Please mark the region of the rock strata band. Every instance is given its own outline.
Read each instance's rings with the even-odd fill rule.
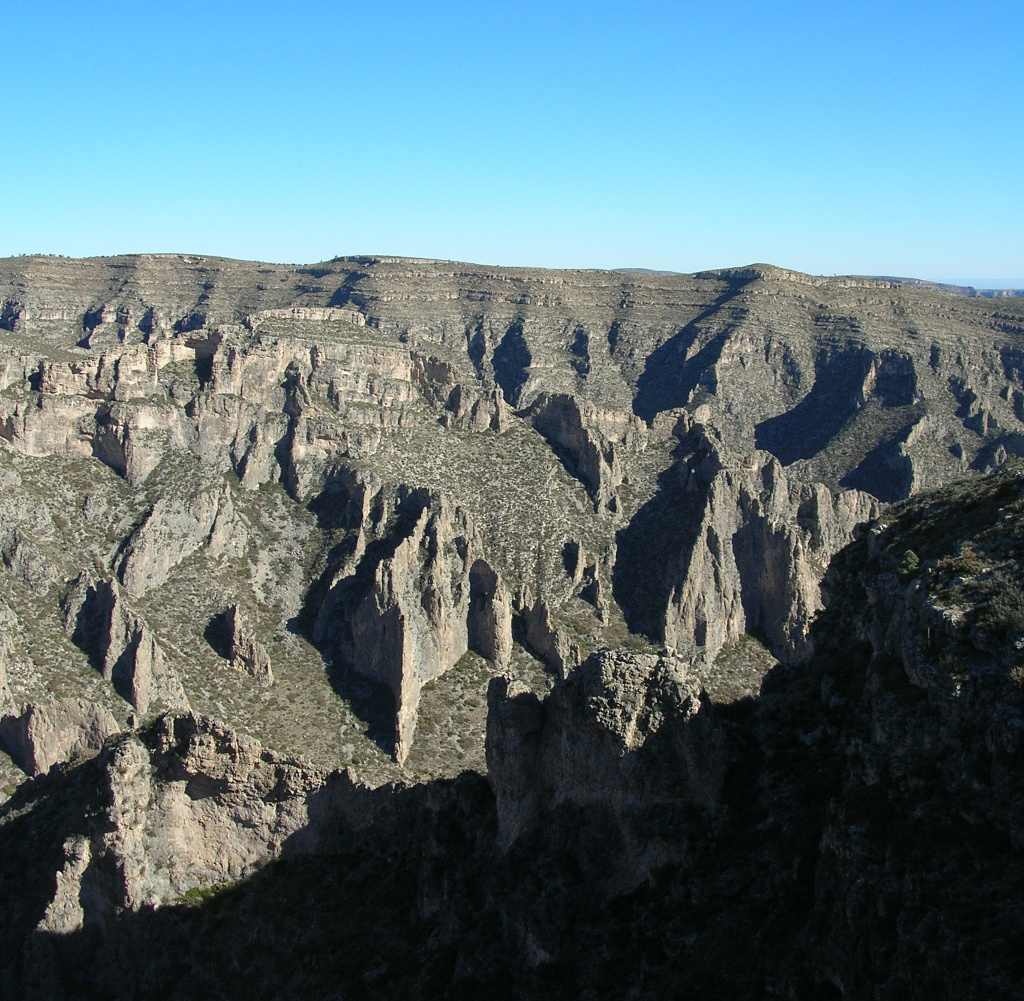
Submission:
[[[344,996],[673,997],[1009,997],[1021,985],[1014,944],[1024,941],[1024,912],[997,888],[1018,877],[1024,626],[1017,521],[1024,495],[1015,457],[1024,454],[1024,302],[872,278],[821,279],[765,266],[688,275],[503,269],[395,259],[339,259],[308,269],[209,258],[154,255],[82,261],[26,257],[0,262],[0,718],[5,951],[0,976],[4,996]],[[316,933],[347,944],[306,963],[290,910],[307,894]]]

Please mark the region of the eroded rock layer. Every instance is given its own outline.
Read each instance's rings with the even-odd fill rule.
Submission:
[[[967,860],[995,886],[995,843],[1018,844],[1013,808],[1019,705],[1016,457],[1024,456],[1024,299],[985,299],[888,279],[816,278],[762,265],[690,275],[509,269],[387,258],[343,258],[299,268],[195,256],[141,256],[79,261],[29,256],[0,262],[0,783],[0,837],[29,853],[8,913],[0,994],[164,996],[182,968],[213,970],[196,927],[220,883],[239,884],[223,905],[239,916],[296,892],[374,901],[378,913],[337,920],[364,953],[356,980],[321,996],[538,996],[667,993],[675,981],[709,997],[936,996],[972,996],[947,945],[963,930],[925,900],[954,898],[924,874],[920,855],[876,831],[935,829],[943,873],[958,871],[947,807],[987,844]],[[1009,983],[1006,963],[973,954],[992,997]],[[954,505],[991,514],[989,529],[967,517],[954,551],[941,548],[961,530],[944,512]],[[208,940],[260,967],[268,943],[256,954],[223,929]],[[318,997],[315,976],[293,992]],[[883,896],[864,897],[868,870]],[[283,930],[284,967],[296,965]]]
[[[880,506],[1024,452],[1024,308],[1014,299],[982,299],[889,280],[815,278],[764,266],[688,275],[507,269],[385,258],[340,259],[302,268],[201,257],[144,255],[82,261],[27,256],[0,263],[0,419],[5,599],[21,643],[66,611],[67,593],[81,574],[119,584],[135,618],[118,625],[96,667],[137,710],[188,701],[243,728],[335,765],[358,759],[382,780],[395,774],[376,746],[404,761],[414,738],[419,692],[475,650],[501,671],[515,660],[528,676],[565,675],[603,644],[664,644],[710,671],[720,650],[750,632],[784,662],[809,656],[808,625],[820,605],[818,582],[830,558]],[[60,640],[52,653],[21,658],[13,685],[21,702],[43,705],[58,673],[66,698],[98,699],[80,655]],[[217,655],[206,626],[228,607],[252,609],[249,655]],[[303,702],[282,735],[277,696],[241,689],[223,668],[267,682],[272,660],[280,699]]]
[[[757,698],[711,700],[685,660],[672,653],[598,650],[542,697],[508,673],[490,680],[486,779],[469,771],[456,779],[371,787],[350,770],[332,771],[275,753],[215,721],[179,710],[109,740],[97,755],[26,782],[0,814],[0,874],[9,897],[0,918],[5,947],[0,983],[10,996],[333,997],[676,998],[1015,998],[1020,992],[1019,950],[1024,914],[1017,888],[1024,876],[1021,760],[1024,746],[1024,479],[1004,473],[952,486],[889,509],[832,559],[808,660],[770,670]]]

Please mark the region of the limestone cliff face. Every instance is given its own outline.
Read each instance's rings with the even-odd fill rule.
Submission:
[[[118,867],[125,874],[124,901],[129,906],[166,901],[192,887],[239,876],[282,850],[286,842],[309,825],[308,794],[321,786],[324,777],[320,771],[273,754],[219,724],[190,715],[166,715],[148,745],[133,737],[113,749],[106,767],[109,778],[110,818],[115,830],[104,838],[104,846],[120,863]]]
[[[33,456],[95,456],[114,469],[132,485],[141,485],[168,451],[186,448],[189,433],[179,410],[159,403],[125,403],[116,401],[96,403],[94,398],[56,395],[59,390],[51,386],[51,392],[27,398],[5,400],[0,408],[0,436],[19,452]],[[34,375],[26,379],[26,387],[37,381]]]
[[[534,426],[559,452],[573,473],[584,484],[598,511],[618,512],[617,490],[622,482],[624,473],[616,449],[629,448],[641,451],[646,444],[647,426],[635,416],[604,411],[571,395],[542,393],[529,408],[528,415]]]
[[[210,490],[200,493],[187,502],[178,497],[163,497],[157,500],[145,521],[131,537],[119,565],[119,575],[125,590],[134,598],[140,598],[149,590],[164,583],[176,565],[203,545],[207,545],[213,555],[221,555],[227,551],[239,556],[248,541],[245,527],[236,523],[229,489],[225,487],[219,491]]]
[[[5,715],[14,709],[14,701],[8,683],[8,671],[12,656],[11,642],[7,633],[14,626],[13,618],[7,610],[3,609],[0,613],[0,655],[0,715]]]
[[[400,490],[389,498],[386,489],[371,501],[362,483],[359,505],[374,511],[360,527],[355,551],[335,577],[317,617],[318,636],[335,644],[357,672],[389,688],[396,705],[395,758],[402,763],[411,747],[421,687],[453,667],[470,646],[502,667],[511,655],[511,603],[498,575],[483,557],[480,539],[464,512],[442,495],[421,491]]]
[[[713,433],[696,424],[682,444],[689,453],[680,476],[680,487],[701,497],[701,515],[692,545],[677,557],[676,581],[663,619],[665,644],[681,651],[694,650],[712,660],[722,646],[748,631],[764,637],[775,656],[787,663],[806,659],[812,650],[808,632],[814,615],[822,606],[819,583],[832,556],[851,539],[855,527],[878,515],[880,506],[874,497],[856,489],[834,492],[821,483],[806,484],[790,480],[778,460],[764,451],[736,457]]]
[[[111,713],[103,706],[80,699],[61,699],[46,705],[26,705],[21,712],[0,716],[0,742],[24,771],[29,775],[43,774],[56,764],[69,761],[87,751],[98,751],[110,737],[120,732],[121,727]]]
[[[128,605],[116,580],[106,580],[82,589],[82,600],[76,611],[69,612],[69,620],[73,622],[75,639],[94,659],[104,678],[112,683],[117,692],[140,713],[145,714],[154,706],[188,706],[188,699],[171,665],[167,663],[150,626]]]
[[[687,276],[497,269],[398,259],[338,260],[307,268],[285,268],[211,258],[142,256],[71,263],[38,258],[7,261],[0,276],[3,327],[17,343],[0,365],[2,387],[18,390],[4,405],[4,436],[32,454],[93,450],[140,484],[168,448],[195,447],[197,399],[245,400],[252,409],[235,429],[239,445],[258,426],[282,440],[289,428],[266,418],[281,413],[294,385],[300,382],[314,411],[326,402],[332,419],[320,427],[293,427],[314,454],[330,441],[373,449],[382,429],[415,424],[424,399],[459,427],[498,430],[508,422],[498,398],[526,408],[543,393],[570,395],[602,410],[636,414],[648,423],[671,408],[705,406],[733,449],[766,448],[786,464],[802,464],[801,478],[860,487],[894,500],[917,482],[933,485],[968,468],[991,466],[1021,446],[1019,306],[1014,300],[984,300],[887,280],[817,278],[762,265]],[[910,441],[912,429],[927,415],[935,433]],[[340,416],[345,432],[329,427]]]
[[[52,950],[51,935],[69,935],[84,928],[111,926],[117,912],[170,903],[190,890],[242,877],[283,852],[307,852],[317,845],[311,826],[311,805],[327,779],[324,772],[302,762],[275,754],[213,721],[189,714],[167,715],[143,734],[123,737],[104,750],[99,760],[103,797],[100,813],[91,829],[68,840],[54,895],[37,927]]]
[[[1024,305],[883,280],[813,277],[762,265],[685,275],[499,268],[392,258],[350,258],[297,267],[184,255],[143,255],[84,261],[31,257],[0,261],[0,604],[13,610],[19,636],[46,635],[61,614],[57,606],[78,574],[117,581],[130,613],[96,649],[134,652],[102,669],[137,708],[184,703],[166,661],[173,658],[192,704],[268,737],[281,731],[238,690],[237,669],[269,679],[305,706],[288,725],[295,750],[317,748],[318,760],[335,765],[373,755],[380,780],[396,777],[359,724],[358,698],[338,690],[336,668],[385,684],[396,703],[398,758],[408,751],[420,688],[442,678],[468,649],[502,670],[515,659],[538,690],[569,674],[594,651],[639,635],[709,669],[722,644],[754,632],[786,663],[806,658],[821,573],[856,525],[885,504],[1024,454]],[[56,678],[69,678],[66,697],[92,699],[88,661],[68,644],[39,642],[10,681],[24,703],[43,706]],[[202,635],[211,618],[231,607],[258,608],[263,656],[215,657]]]
[[[486,775],[368,788],[352,776],[275,753],[212,719],[175,711],[108,741],[99,754],[24,784],[0,811],[0,875],[8,895],[0,914],[2,983],[10,996],[167,996],[198,979],[207,993],[329,995],[352,985],[366,997],[433,996],[438,983],[470,996],[741,997],[907,999],[1015,998],[1024,907],[1014,892],[1024,870],[1024,479],[1007,470],[890,507],[832,559],[809,660],[772,668],[757,697],[719,704],[706,697],[687,657],[620,647],[596,651],[541,697],[520,677],[504,674],[489,681]],[[406,540],[445,507],[426,503],[397,535]],[[365,496],[350,478],[343,505],[362,513]],[[396,495],[365,479],[370,508]],[[391,538],[397,521],[389,515],[365,549]]]

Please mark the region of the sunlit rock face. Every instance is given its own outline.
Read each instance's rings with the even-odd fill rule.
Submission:
[[[288,722],[289,747],[335,765],[364,756],[382,780],[393,773],[378,748],[401,764],[413,744],[420,691],[475,652],[499,674],[515,661],[534,678],[565,676],[598,648],[628,642],[663,644],[707,674],[721,649],[752,633],[785,663],[810,656],[809,624],[821,605],[818,583],[830,559],[881,506],[1024,452],[1024,357],[1017,300],[977,298],[885,280],[816,278],[765,266],[683,275],[496,268],[387,258],[352,258],[297,268],[194,256],[146,255],[85,261],[28,256],[0,263],[0,422],[4,558],[13,588],[30,591],[44,616],[67,618],[68,597],[82,573],[124,595],[108,598],[121,639],[74,641],[17,661],[18,699],[42,707],[58,663],[72,663],[63,698],[82,698],[126,719],[119,697],[144,714],[150,706],[191,704],[270,738],[278,725],[224,669],[268,685],[275,677],[307,707]],[[209,624],[231,607],[245,619],[247,653],[213,649]],[[27,644],[31,616],[14,595],[7,603]],[[101,696],[89,667],[114,686]],[[138,666],[113,668],[125,648]]]
[[[279,944],[296,995],[363,996],[571,996],[968,997],[964,968],[995,997],[1009,981],[999,942],[1020,942],[1019,922],[991,888],[1015,885],[1016,815],[1020,705],[1017,457],[1024,456],[1024,298],[989,299],[887,280],[813,277],[762,265],[689,275],[500,268],[392,258],[344,258],[299,268],[176,254],[81,260],[29,257],[0,261],[0,762],[3,915],[0,995],[159,997],[200,969],[212,995],[266,991],[251,979]],[[297,951],[292,895],[333,900],[303,930],[327,928],[315,975]],[[985,950],[954,914],[990,915]],[[225,988],[206,950],[238,958]],[[235,919],[204,924],[213,898]]]

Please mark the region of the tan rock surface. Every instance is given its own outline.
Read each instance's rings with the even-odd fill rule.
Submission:
[[[138,711],[186,703],[332,766],[358,761],[380,781],[397,776],[379,749],[409,750],[419,690],[475,648],[500,672],[518,656],[541,660],[552,675],[568,675],[597,648],[666,643],[708,675],[720,647],[753,632],[786,662],[806,657],[808,624],[821,603],[816,586],[830,557],[879,505],[1024,453],[1024,305],[880,279],[813,277],[762,265],[688,275],[500,268],[393,258],[351,258],[298,267],[185,255],[141,255],[83,261],[27,256],[0,262],[0,548],[19,648],[7,682],[22,703],[45,705],[48,686],[67,685],[60,697],[96,701],[85,656],[57,634],[72,581],[118,579],[121,597],[107,595],[98,666]],[[245,609],[276,684],[252,686],[203,640],[210,618],[232,605]]]
[[[98,751],[108,739],[121,731],[121,727],[111,713],[101,705],[92,704],[82,699],[62,699],[47,705],[28,705],[18,714],[11,713],[0,718],[0,742],[27,774],[31,776],[46,773],[54,765],[71,760],[87,751]]]

